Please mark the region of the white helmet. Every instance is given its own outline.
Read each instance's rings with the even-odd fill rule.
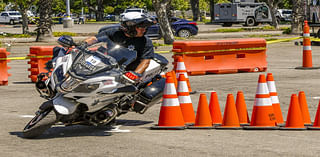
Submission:
[[[124,13],[121,17],[120,21],[122,26],[121,29],[126,33],[132,37],[134,37],[137,33],[135,28],[138,27],[143,27],[147,28],[153,24],[154,24],[154,19],[149,16],[145,15],[147,14],[136,12],[127,12],[129,13]]]

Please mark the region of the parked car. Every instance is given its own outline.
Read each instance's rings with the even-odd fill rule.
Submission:
[[[292,18],[292,10],[290,9],[278,9],[276,15],[277,21],[278,23],[283,22],[291,22]]]
[[[187,20],[174,17],[169,20],[169,21],[171,24],[172,29],[175,36],[187,38],[194,35],[197,35],[198,31],[197,23],[192,21],[189,21]],[[146,36],[151,37],[160,38],[162,37],[160,28],[159,23],[156,24],[149,27],[146,33]],[[113,24],[115,25],[110,25],[102,27],[99,31],[99,33],[105,31],[109,29],[119,29],[120,25],[121,24]],[[157,18],[156,19],[157,21]]]
[[[20,23],[22,22],[22,18],[21,14],[17,11],[3,11],[5,12],[1,12],[0,15],[0,23],[7,23],[13,25],[16,23]]]
[[[125,9],[123,13],[120,14],[120,19],[125,13],[132,12],[138,12],[142,14],[148,14],[148,13],[145,9],[141,8],[132,7],[130,8]]]
[[[115,20],[115,15],[109,14],[103,18],[106,20],[116,21]]]

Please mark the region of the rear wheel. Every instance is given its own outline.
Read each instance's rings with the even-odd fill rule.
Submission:
[[[191,36],[191,32],[189,30],[185,29],[182,29],[178,31],[178,35],[179,37],[188,38]]]
[[[38,136],[39,136],[53,125],[57,120],[56,114],[53,109],[49,109],[47,110],[42,112],[38,114],[27,124],[23,130],[23,137],[28,138],[34,138]]]
[[[252,17],[248,17],[246,21],[246,25],[249,26],[254,26],[255,24],[256,23],[254,18]]]

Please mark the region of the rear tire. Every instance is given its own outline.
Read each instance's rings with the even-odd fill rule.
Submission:
[[[179,30],[177,34],[178,34],[179,37],[188,38],[191,36],[191,32],[189,30],[185,29],[180,29],[182,30]]]
[[[26,138],[34,138],[38,136],[39,136],[53,125],[57,121],[57,117],[56,114],[53,109],[49,109],[49,110],[42,112],[34,117],[25,127],[23,130],[23,137]]]
[[[244,25],[250,26],[254,26],[256,23],[254,18],[252,17],[248,17],[246,21],[246,24]]]

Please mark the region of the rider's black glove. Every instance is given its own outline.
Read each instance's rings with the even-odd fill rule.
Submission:
[[[89,44],[86,42],[82,42],[79,44],[80,45],[76,47],[81,50],[85,50],[88,46],[89,48]]]

